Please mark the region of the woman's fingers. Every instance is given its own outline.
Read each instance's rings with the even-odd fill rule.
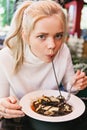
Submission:
[[[82,79],[86,77],[85,72],[80,72],[82,71],[78,70],[75,75],[76,80],[79,81],[77,80]]]
[[[21,110],[16,110],[8,109],[3,107],[3,109],[0,109],[0,115],[4,117],[5,118],[9,118],[22,117],[25,115]]]
[[[17,101],[16,98],[12,97],[8,97],[6,98],[2,98],[4,99],[0,100],[0,104],[6,108],[13,109],[21,109],[21,107],[18,103],[17,105]]]
[[[74,81],[75,81],[73,85],[73,86],[79,90],[83,90],[84,89],[87,87],[87,77],[84,72],[82,72],[79,70],[78,70],[75,75],[74,77]]]
[[[18,110],[8,109],[6,107],[5,113],[13,114],[16,115],[14,114],[18,115],[22,115],[24,113],[20,110]]]
[[[17,99],[13,96],[11,96],[7,98],[9,102],[13,103],[13,104],[17,102]]]
[[[11,114],[8,113],[6,109],[6,112],[1,112],[0,110],[0,115],[5,118],[14,118],[26,116],[25,115],[22,111],[21,112],[15,111],[16,112],[12,111],[14,112],[10,112]],[[14,113],[15,113],[15,114],[14,115]]]
[[[25,115],[21,109],[21,106],[17,104],[17,101],[15,97],[6,97],[8,98],[4,98],[0,100],[0,116],[3,116],[5,118],[12,118],[21,117]]]

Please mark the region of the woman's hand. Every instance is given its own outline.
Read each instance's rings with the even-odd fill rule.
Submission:
[[[77,71],[73,78],[72,83],[74,88],[78,90],[82,90],[86,88],[87,86],[87,76],[84,74],[86,73],[79,70],[77,70]]]
[[[0,117],[8,118],[12,118],[23,117],[24,115],[24,114],[21,109],[21,107],[22,106],[18,105],[17,100],[15,97],[11,96],[12,97],[1,98],[0,101]]]

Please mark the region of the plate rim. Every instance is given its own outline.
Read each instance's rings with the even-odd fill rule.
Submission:
[[[84,112],[86,107],[85,104],[80,98],[73,94],[71,94],[71,98],[74,98],[78,100],[76,101],[78,101],[82,104],[83,108],[83,112],[82,110],[81,113],[76,115],[72,118],[72,116],[70,119],[70,114],[71,116],[73,112],[69,114],[62,116],[53,117],[49,116],[42,115],[35,112],[31,109],[30,110],[31,106],[29,109],[29,111],[26,110],[28,109],[24,107],[27,106],[22,103],[24,102],[25,104],[24,100],[29,97],[32,97],[33,93],[34,95],[37,94],[38,94],[38,96],[34,98],[33,96],[32,101],[35,99],[41,97],[39,96],[43,94],[48,96],[50,96],[48,95],[52,96],[52,92],[54,97],[54,94],[58,93],[58,90],[35,90],[37,91],[33,91],[28,93],[21,98],[19,103],[22,107],[22,111],[28,116],[32,118],[40,121],[51,122],[64,122],[68,121],[73,120],[81,116]],[[67,96],[68,92],[65,91],[61,91],[62,95],[63,93],[65,97]],[[31,104],[31,102],[29,99],[28,102],[29,104],[27,105]],[[72,102],[69,101],[69,103],[73,104],[72,103]],[[63,117],[64,120],[62,120]],[[56,94],[55,96],[57,96]],[[34,114],[34,118],[33,116]]]

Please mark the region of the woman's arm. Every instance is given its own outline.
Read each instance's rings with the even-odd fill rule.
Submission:
[[[7,73],[7,71],[5,71],[7,68],[8,70],[8,68],[7,64],[5,64],[1,62],[2,60],[1,58],[0,61],[0,118],[4,117],[5,118],[13,118],[20,117],[24,116],[24,114],[21,109],[21,107],[18,103],[16,98],[12,96],[10,96],[10,84],[8,80]]]
[[[73,87],[72,88],[72,92],[76,93],[80,90],[82,90],[86,88],[87,86],[87,77],[85,73],[86,72],[83,72],[79,70],[78,70],[75,74],[74,69],[71,56],[70,51],[69,51],[67,59],[67,62],[65,74],[63,78],[63,85],[67,91],[69,91],[72,85]]]

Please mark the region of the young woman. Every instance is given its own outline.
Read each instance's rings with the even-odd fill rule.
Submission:
[[[72,92],[75,92],[82,89],[86,88],[87,84],[87,76],[85,76],[85,73],[78,70],[76,74],[74,74],[73,66],[72,64],[70,52],[67,46],[64,42],[66,34],[67,28],[67,24],[66,17],[62,8],[58,3],[49,0],[47,1],[37,1],[35,2],[31,1],[23,2],[23,4],[18,8],[13,17],[10,30],[5,40],[5,46],[0,52],[0,107],[0,113],[1,117],[8,118],[22,117],[25,114],[21,111],[21,107],[17,102],[17,98],[19,99],[23,97],[26,93],[37,90],[42,89],[55,89],[57,90],[58,88],[54,74],[54,69],[56,73],[58,84],[62,83],[66,90],[68,91],[73,84]]]

